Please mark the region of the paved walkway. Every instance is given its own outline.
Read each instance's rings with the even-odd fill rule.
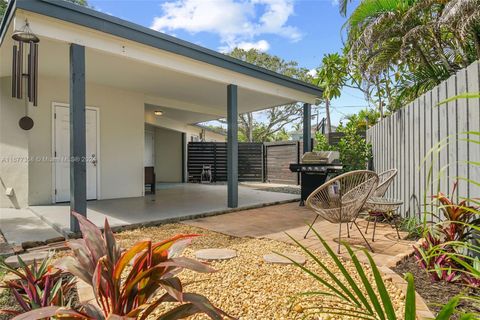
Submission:
[[[315,216],[313,212],[303,207],[299,207],[297,202],[279,205],[242,211],[216,216],[185,221],[182,223],[238,237],[248,237],[267,238],[290,243],[294,243],[287,235],[287,233],[308,247],[317,250],[323,250],[323,246],[311,231],[306,239],[303,238],[307,229],[307,224],[311,223]],[[413,242],[398,239],[395,230],[388,225],[378,224],[374,243],[371,239],[371,228],[366,236],[375,251],[373,256],[378,265],[389,265],[397,255],[402,255],[411,250]],[[314,226],[317,231],[327,242],[330,246],[336,250],[338,242],[338,225],[330,223],[319,218]],[[364,240],[356,229],[350,230],[351,237],[347,238],[346,225],[342,231],[342,239],[351,245],[357,251],[365,248]],[[364,231],[366,224],[366,220],[358,220],[359,227]],[[346,250],[342,248],[342,256]],[[402,232],[400,236],[406,236]],[[364,260],[365,256],[360,258]]]
[[[108,217],[111,227],[118,227],[175,221],[182,219],[191,219],[197,216],[211,215],[229,211],[227,204],[227,185],[183,184],[158,184],[156,194],[143,197],[125,198],[108,200],[88,201],[87,217],[101,228],[104,223],[104,219]],[[69,203],[63,203],[54,205],[34,206],[24,209],[12,209],[0,208],[0,228],[9,244],[15,244],[19,245],[24,242],[35,241],[45,241],[68,233],[70,226]],[[261,191],[252,187],[239,186],[239,206],[238,210],[271,204],[277,204],[298,199],[298,195],[274,192]]]
[[[25,242],[34,241],[44,241],[63,236],[56,231],[49,225],[42,220],[28,209],[0,208],[0,228],[5,238],[10,245],[20,245]]]

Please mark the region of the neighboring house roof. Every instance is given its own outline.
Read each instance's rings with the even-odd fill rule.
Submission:
[[[239,60],[220,53],[136,24],[84,7],[64,1],[52,0],[10,0],[4,17],[0,25],[0,45],[2,42],[10,21],[16,9],[21,9],[87,27],[109,34],[180,55],[213,65],[277,84],[309,94],[321,96],[323,91],[318,87]]]

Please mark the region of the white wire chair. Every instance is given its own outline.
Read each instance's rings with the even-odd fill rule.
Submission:
[[[347,229],[348,237],[350,236],[349,232],[348,223],[352,223],[356,226],[370,250],[373,252],[372,248],[356,223],[355,220],[363,207],[366,201],[371,195],[377,186],[379,178],[375,172],[366,170],[357,170],[340,175],[328,181],[311,193],[306,201],[307,207],[312,209],[317,215],[304,236],[305,239],[316,220],[319,216],[332,223],[339,223],[338,253],[340,252],[341,232],[341,227],[342,223],[347,223]]]
[[[375,189],[372,195],[374,197],[383,197],[388,189],[390,185],[393,181],[399,170],[395,169],[389,169],[378,174],[379,180],[378,185]]]

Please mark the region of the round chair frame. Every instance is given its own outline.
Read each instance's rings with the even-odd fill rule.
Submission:
[[[305,239],[319,216],[332,223],[339,223],[338,253],[340,252],[341,232],[342,223],[347,223],[347,229],[348,237],[350,237],[348,223],[354,224],[362,236],[369,249],[373,252],[372,248],[355,221],[368,198],[369,198],[377,187],[379,178],[375,172],[367,170],[358,170],[342,174],[329,180],[310,194],[306,201],[306,206],[314,211],[317,215],[304,237]]]

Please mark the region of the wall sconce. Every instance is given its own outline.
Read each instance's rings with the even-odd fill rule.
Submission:
[[[154,111],[155,116],[162,116],[163,115],[163,111],[156,110],[158,111]]]

